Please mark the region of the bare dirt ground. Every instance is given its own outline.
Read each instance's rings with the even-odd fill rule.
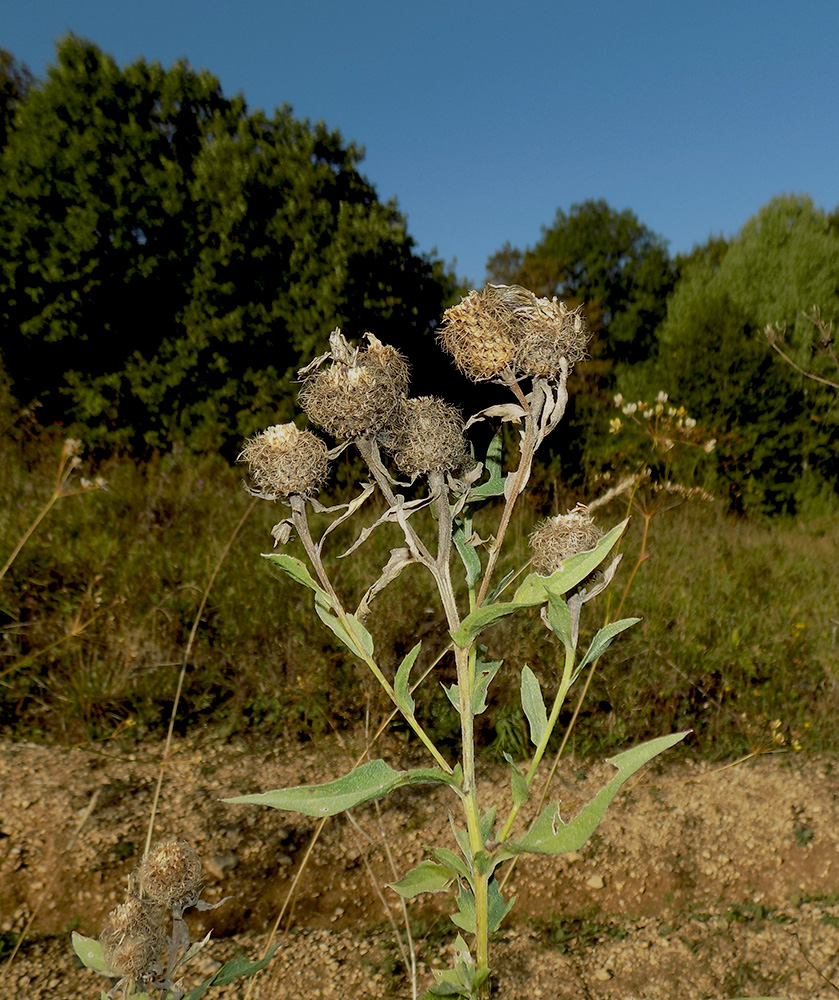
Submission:
[[[495,995],[506,1000],[583,997],[607,1000],[752,997],[829,998],[837,992],[821,975],[839,982],[839,759],[786,754],[763,756],[726,769],[692,761],[649,768],[619,795],[599,830],[580,853],[559,859],[524,858],[506,885],[519,899],[493,947]],[[0,741],[0,969],[18,933],[27,928],[21,948],[0,979],[0,999],[93,998],[110,984],[79,966],[70,949],[71,929],[95,937],[108,911],[122,900],[128,876],[142,853],[160,759],[160,746],[64,748]],[[154,840],[189,839],[205,860],[207,899],[234,898],[193,922],[193,933],[213,927],[214,940],[184,977],[187,989],[233,955],[259,958],[315,831],[315,820],[260,807],[225,805],[221,798],[288,785],[329,780],[349,770],[355,745],[333,740],[303,747],[190,742],[178,745],[166,769]],[[451,846],[446,792],[422,787],[400,790],[383,803],[381,827],[373,805],[355,811],[355,820],[373,844],[343,816],[328,821],[312,852],[287,931],[274,961],[254,981],[252,1000],[410,998],[411,992],[377,886],[394,879],[381,843],[383,831],[400,873],[424,857],[425,846]],[[430,986],[429,966],[444,964],[451,948],[444,897],[432,897],[410,907],[419,947],[419,985]],[[567,762],[553,789],[569,815],[601,786],[611,768]],[[488,797],[502,805],[508,795],[508,770],[484,764],[482,776]],[[395,739],[380,750],[393,767],[421,765]],[[246,981],[207,994],[221,998],[245,997]]]

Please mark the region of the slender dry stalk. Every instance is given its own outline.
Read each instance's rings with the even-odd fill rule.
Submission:
[[[153,798],[143,855],[145,857],[150,851],[155,819],[165,770],[167,765],[172,742],[175,721],[189,659],[199,626],[209,595],[219,571],[235,540],[256,504],[255,497],[249,504],[239,520],[221,551],[205,588],[194,619],[184,654],[179,675],[175,697],[173,701],[165,745],[159,766],[158,778]]]

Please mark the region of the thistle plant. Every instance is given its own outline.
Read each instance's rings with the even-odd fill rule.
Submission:
[[[365,345],[352,347],[337,329],[330,337],[329,350],[301,371],[299,401],[315,431],[299,430],[293,423],[269,428],[246,443],[240,457],[249,465],[251,493],[284,504],[290,513],[272,529],[276,548],[297,535],[308,561],[274,551],[264,558],[311,593],[319,619],[370,672],[428,754],[428,767],[397,771],[381,759],[370,760],[333,781],[241,796],[227,802],[259,804],[323,818],[381,798],[401,786],[424,784],[443,786],[459,810],[452,846],[435,846],[423,861],[390,886],[407,900],[426,892],[452,892],[456,906],[453,968],[436,972],[428,996],[487,997],[491,977],[490,940],[515,902],[504,899],[498,877],[521,854],[561,854],[581,848],[624,782],[642,766],[686,734],[664,736],[611,758],[616,774],[570,821],[561,818],[558,802],[527,810],[539,767],[558,724],[565,698],[585,667],[598,660],[615,638],[639,619],[625,617],[596,631],[584,653],[578,649],[583,608],[612,583],[620,558],[611,555],[628,521],[602,531],[584,505],[534,527],[531,563],[498,578],[497,571],[514,508],[531,480],[534,455],[565,414],[569,370],[585,356],[588,336],[582,314],[555,299],[540,298],[522,287],[488,285],[445,312],[439,342],[467,378],[498,383],[510,390],[512,401],[482,410],[466,421],[457,408],[435,397],[409,398],[408,364],[401,354],[367,333]],[[503,619],[535,609],[560,650],[555,682],[547,693],[530,667],[521,667],[520,693],[534,753],[524,770],[510,758],[510,800],[504,816],[483,804],[475,763],[475,721],[487,709],[490,688],[503,663],[484,659],[483,633]],[[365,622],[373,602],[407,566],[420,565],[434,580],[456,667],[456,682],[444,690],[461,721],[458,759],[449,759],[422,725],[411,676],[423,652],[418,642],[393,671],[381,660]],[[349,557],[380,525],[396,525],[402,539],[354,609],[341,594],[325,560],[326,542],[377,494],[385,509],[359,531],[342,556]],[[358,450],[371,477],[348,503],[326,506],[316,498],[328,478],[327,463],[350,446]],[[467,434],[474,423],[486,421],[510,422],[518,432],[518,449],[510,470],[503,472],[500,426],[481,462],[476,459]],[[472,522],[477,509],[491,507],[498,522],[488,540],[480,539]],[[430,509],[437,529],[422,534],[416,514]],[[326,526],[316,539],[309,524],[312,510]],[[318,431],[334,439],[330,447]]]
[[[72,939],[75,953],[86,967],[117,981],[109,992],[100,994],[101,1000],[108,1000],[119,995],[137,1000],[148,1000],[154,994],[169,1000],[197,1000],[213,985],[225,985],[242,976],[252,975],[266,965],[274,950],[262,960],[253,963],[238,959],[228,962],[209,978],[187,993],[174,975],[209,943],[209,932],[201,941],[191,942],[184,914],[187,909],[212,910],[222,905],[230,896],[212,905],[200,898],[203,887],[202,861],[194,848],[184,840],[159,844],[144,856],[140,865],[130,877],[126,899],[110,912],[98,940],[73,932]]]

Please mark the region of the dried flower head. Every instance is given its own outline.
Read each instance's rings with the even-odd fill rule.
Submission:
[[[151,900],[142,900],[135,896],[129,896],[126,901],[118,906],[109,914],[100,936],[103,955],[111,970],[121,976],[133,979],[148,976],[157,962],[166,944],[167,939],[164,923],[165,908]]]
[[[203,884],[202,862],[198,854],[186,841],[177,841],[158,845],[145,856],[134,876],[135,882],[142,894],[152,900],[167,907],[192,905],[199,897]]]
[[[566,304],[556,299],[539,298],[532,305],[520,310],[518,314],[521,324],[518,334],[513,366],[517,374],[543,378],[554,378],[561,370],[561,360],[565,358],[570,366],[585,358],[589,335],[585,321],[579,309],[569,310]]]
[[[247,463],[254,486],[251,492],[266,499],[274,499],[293,495],[310,496],[316,493],[325,480],[328,472],[328,450],[326,444],[315,434],[309,431],[301,431],[292,423],[270,427],[248,440],[239,456],[239,460]]]
[[[594,548],[604,534],[594,523],[591,517],[584,508],[579,506],[566,514],[547,519],[540,523],[529,538],[532,551],[532,563],[534,571],[543,576],[548,576],[557,570],[561,564],[571,556]]]
[[[436,397],[420,397],[406,400],[402,409],[402,421],[392,449],[395,464],[403,473],[412,474],[436,471],[451,472],[462,466],[468,455],[468,448],[464,433],[464,420],[459,410]]]
[[[390,425],[398,416],[401,403],[407,395],[409,370],[405,358],[395,349],[367,333],[369,346],[366,350],[351,349],[343,337],[336,331],[330,339],[331,351],[316,361],[316,366],[330,358],[329,366],[306,374],[299,396],[299,402],[312,423],[338,439],[345,440],[369,436]]]
[[[516,322],[515,305],[519,300],[519,296],[511,296],[509,289],[519,287],[487,285],[482,291],[473,290],[458,304],[445,311],[439,337],[443,349],[451,355],[460,371],[475,382],[494,378],[511,363],[515,353],[515,328]]]

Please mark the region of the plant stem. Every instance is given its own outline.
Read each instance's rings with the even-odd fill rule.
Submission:
[[[344,629],[355,641],[355,652],[371,671],[393,704],[401,710],[393,687],[384,675],[375,659],[365,648],[354,622],[347,614],[322,562],[319,551],[314,543],[309,529],[304,498],[295,494],[289,500],[292,512],[292,520],[301,542],[323,588],[329,598],[332,610]],[[452,774],[453,770],[434,744],[423,728],[413,715],[402,712],[404,718],[437,763],[448,774]]]
[[[575,649],[566,649],[566,656],[562,677],[556,693],[546,727],[527,772],[525,779],[529,790],[546,750],[568,692],[573,674],[573,668],[575,657]],[[498,838],[499,842],[506,840],[521,808],[514,804]]]

